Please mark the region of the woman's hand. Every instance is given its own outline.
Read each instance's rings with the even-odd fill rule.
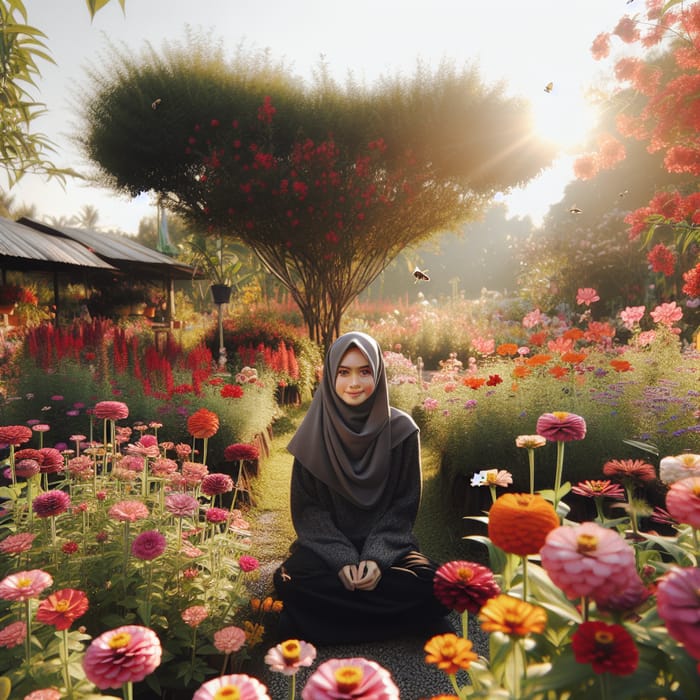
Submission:
[[[337,573],[346,590],[361,590],[370,591],[375,589],[381,579],[382,573],[375,561],[368,560],[362,561],[357,565],[346,565]]]

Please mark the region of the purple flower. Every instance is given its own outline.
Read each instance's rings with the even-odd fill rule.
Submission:
[[[154,559],[161,555],[165,551],[167,543],[165,536],[157,530],[149,530],[141,533],[133,540],[131,550],[133,555],[139,559],[149,561]]]

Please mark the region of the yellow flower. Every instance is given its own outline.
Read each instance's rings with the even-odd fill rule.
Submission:
[[[472,642],[452,633],[432,637],[426,644],[424,648],[426,652],[426,663],[434,664],[449,675],[453,675],[460,670],[468,670],[472,662],[478,659],[478,655],[472,651]]]
[[[488,600],[479,613],[479,619],[483,630],[487,632],[494,632],[499,631],[511,636],[524,637],[531,633],[542,633],[547,623],[547,617],[544,609],[508,595],[501,594]]]

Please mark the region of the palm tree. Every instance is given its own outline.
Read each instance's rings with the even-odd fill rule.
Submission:
[[[96,207],[89,205],[84,205],[81,209],[78,215],[73,218],[77,225],[83,228],[90,229],[95,229],[99,218],[99,213]]]

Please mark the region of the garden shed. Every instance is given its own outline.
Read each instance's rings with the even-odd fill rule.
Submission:
[[[0,266],[3,284],[7,271],[36,272],[50,273],[52,277],[56,318],[60,317],[62,301],[60,291],[62,284],[83,284],[86,289],[93,287],[104,291],[110,299],[127,298],[131,290],[146,283],[160,287],[165,304],[164,315],[167,320],[175,317],[174,298],[174,280],[192,279],[195,275],[193,268],[159,252],[142,245],[126,236],[66,226],[51,226],[25,217],[15,221],[0,217]]]

